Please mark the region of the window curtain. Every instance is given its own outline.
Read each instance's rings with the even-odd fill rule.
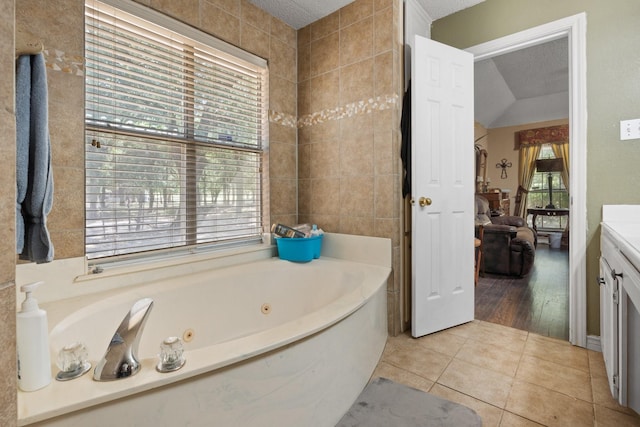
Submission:
[[[535,162],[540,152],[542,144],[551,144],[555,156],[563,158],[563,165],[562,178],[568,192],[569,186],[569,124],[525,130],[518,132],[517,139],[520,145],[519,166],[519,185],[528,190],[530,189],[531,182],[535,169]],[[522,191],[522,199],[517,211],[514,215],[520,216],[526,219],[527,193]]]
[[[561,173],[562,179],[568,194],[570,194],[569,187],[569,145],[567,141],[557,144],[551,144],[551,146],[555,156],[558,158],[562,158],[563,164],[563,169]],[[566,244],[568,240],[569,228],[569,224],[568,222],[563,234],[563,244]]]
[[[563,169],[561,172],[561,176],[568,193],[569,191],[569,146],[568,142],[563,142],[561,143],[557,143],[551,144],[552,149],[554,154],[557,158],[562,158],[563,165]]]
[[[520,202],[516,207],[517,211],[514,212],[514,215],[526,218],[528,192],[530,188],[532,179],[536,168],[535,163],[539,155],[541,148],[541,144],[533,144],[529,145],[521,145],[519,152],[519,185],[528,191],[527,192],[523,191],[522,190]]]

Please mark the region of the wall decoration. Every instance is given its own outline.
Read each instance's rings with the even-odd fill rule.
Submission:
[[[377,111],[381,111],[391,109],[397,103],[399,98],[397,94],[387,94],[347,104],[333,108],[323,110],[302,116],[298,120],[298,128],[315,125],[321,123],[331,120],[338,120],[364,114],[369,114]]]
[[[500,161],[501,162],[496,164],[496,168],[502,168],[501,175],[501,179],[506,179],[507,177],[507,168],[513,167],[512,166],[512,162],[507,161],[507,160],[508,159],[504,158]]]

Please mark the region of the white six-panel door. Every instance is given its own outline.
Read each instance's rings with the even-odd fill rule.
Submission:
[[[416,35],[412,60],[412,262],[412,336],[418,337],[471,321],[474,317],[474,220],[474,166],[473,55]]]

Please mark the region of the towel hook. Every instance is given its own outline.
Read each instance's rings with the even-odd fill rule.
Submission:
[[[92,146],[97,148],[100,149],[101,147],[100,141],[99,141],[95,139],[93,139],[91,143]]]

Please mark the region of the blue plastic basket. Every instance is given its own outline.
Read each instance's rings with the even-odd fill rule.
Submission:
[[[291,238],[275,237],[278,250],[278,254],[280,259],[296,262],[307,262],[320,257],[321,248],[323,235],[319,235],[306,238]]]

